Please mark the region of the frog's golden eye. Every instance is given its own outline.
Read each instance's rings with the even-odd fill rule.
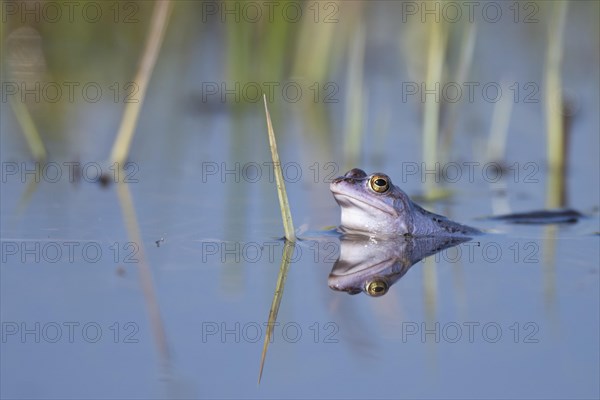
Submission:
[[[366,285],[366,290],[367,294],[373,297],[378,297],[383,295],[387,293],[389,286],[386,281],[382,280],[375,280],[368,282]]]
[[[373,175],[370,180],[369,184],[372,190],[378,193],[382,193],[386,192],[389,188],[389,180],[386,176],[382,175]]]

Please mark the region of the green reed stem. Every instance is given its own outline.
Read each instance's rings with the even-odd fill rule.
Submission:
[[[546,97],[545,101],[547,128],[547,152],[549,172],[547,195],[547,207],[560,207],[564,183],[565,154],[564,150],[565,142],[565,135],[563,123],[563,115],[564,109],[562,92],[561,69],[563,42],[563,35],[567,11],[567,1],[557,1],[552,4],[553,12],[549,30],[545,80],[546,84]]]
[[[270,116],[267,105],[266,95],[263,95],[267,124],[268,134],[273,165],[280,206],[286,239],[292,242],[296,240],[292,218],[284,180],[277,148],[275,136]]]
[[[426,83],[426,87],[430,90],[441,85],[443,67],[446,43],[446,34],[443,24],[436,22],[431,22],[430,29]],[[423,132],[423,160],[427,168],[432,169],[439,162],[438,149],[440,102],[430,100],[425,102]],[[431,195],[435,189],[435,183],[431,180],[426,180],[426,196]]]
[[[139,100],[138,102],[127,103],[118,133],[111,152],[111,164],[117,163],[122,166],[127,159],[141,108],[144,100],[150,77],[156,63],[159,51],[163,41],[169,17],[172,7],[170,0],[157,0],[154,9],[150,26],[149,34],[139,67],[135,77],[135,81],[138,86]]]
[[[26,105],[22,102],[16,101],[11,97],[10,100],[10,104],[17,119],[19,125],[34,159],[38,161],[44,161],[47,156],[46,150],[38,130]]]

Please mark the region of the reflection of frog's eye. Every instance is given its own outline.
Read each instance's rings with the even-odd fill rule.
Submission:
[[[386,281],[382,280],[375,280],[368,282],[366,286],[366,290],[367,294],[373,297],[378,297],[383,295],[387,293],[389,287]]]
[[[386,192],[389,188],[389,182],[387,177],[385,176],[377,175],[373,175],[370,180],[369,184],[372,190],[378,193],[382,193]]]

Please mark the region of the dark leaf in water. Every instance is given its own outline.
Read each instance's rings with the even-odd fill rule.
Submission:
[[[576,210],[568,209],[560,210],[542,210],[496,216],[489,217],[489,219],[506,221],[510,223],[525,224],[548,224],[571,223],[576,223],[579,219],[585,216]]]

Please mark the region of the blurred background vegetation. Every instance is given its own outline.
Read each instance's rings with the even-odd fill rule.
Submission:
[[[276,98],[270,108],[276,116],[289,105],[300,109],[303,137],[314,142],[326,155],[341,147],[346,168],[361,163],[366,142],[385,143],[385,135],[403,135],[403,126],[391,126],[389,120],[401,108],[410,107],[410,115],[418,115],[421,149],[414,156],[429,165],[456,159],[457,129],[464,105],[431,98],[390,104],[389,99],[376,99],[372,76],[377,74],[395,101],[406,93],[398,93],[400,81],[423,83],[429,88],[451,82],[476,81],[487,64],[504,61],[505,56],[493,50],[504,34],[524,49],[520,54],[531,53],[536,72],[526,71],[539,82],[541,107],[545,107],[545,127],[539,140],[547,143],[547,162],[561,176],[565,167],[569,110],[571,100],[562,94],[562,66],[565,24],[590,16],[578,29],[588,50],[598,48],[598,2],[478,2],[472,12],[460,2],[316,1],[264,1],[171,1],[170,10],[161,17],[167,25],[164,40],[151,33],[157,29],[152,17],[157,3],[150,1],[80,1],[68,6],[60,2],[2,1],[2,75],[3,85],[2,120],[13,114],[18,124],[2,126],[2,137],[23,134],[34,158],[44,159],[49,148],[50,157],[78,153],[78,148],[96,140],[82,134],[74,121],[91,126],[111,112],[111,123],[102,129],[105,140],[93,146],[108,154],[107,142],[114,143],[120,125],[131,138],[136,131],[137,112],[114,121],[114,113],[127,115],[126,107],[143,107],[146,90],[140,90],[140,78],[149,80],[149,93],[162,105],[172,104],[179,109],[213,115],[225,113],[234,125],[232,141],[246,143],[241,114],[261,112],[255,101],[231,101],[232,95],[206,97],[206,82],[224,83],[229,90],[239,83],[258,82],[262,89],[265,82],[277,82],[278,89],[287,82],[301,82],[306,94],[298,104],[281,104]],[[512,105],[511,100],[489,104],[493,111],[485,129],[490,132],[482,159],[504,162]],[[32,87],[38,82],[56,82],[64,91],[60,101],[37,101],[34,95],[11,95],[14,82]],[[99,103],[83,99],[77,86],[74,102],[66,101],[66,82],[96,82],[104,91]],[[151,42],[158,42],[159,53],[149,68],[141,62]],[[515,60],[515,70],[494,78],[496,82],[523,74],[523,65]],[[424,190],[430,196],[444,195],[432,185]],[[492,20],[498,8],[503,12],[497,24]],[[124,158],[129,152],[129,145],[115,145],[123,147]],[[276,129],[279,135],[286,135],[289,129]],[[596,49],[590,63],[597,64]],[[559,206],[560,199],[548,205]]]

